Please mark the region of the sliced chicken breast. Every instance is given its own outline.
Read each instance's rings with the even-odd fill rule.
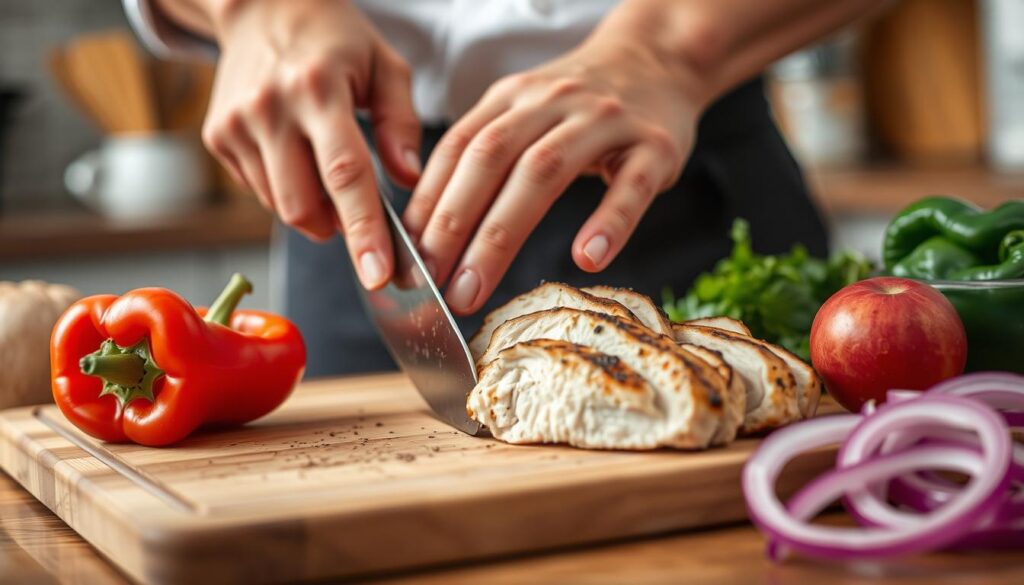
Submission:
[[[532,340],[504,349],[481,373],[479,382],[468,396],[467,409],[469,416],[487,426],[495,438],[510,443],[565,443],[578,447],[597,449],[655,449],[678,434],[671,418],[660,406],[658,394],[649,382],[634,372],[619,359],[576,344],[551,340]]]
[[[702,359],[713,367],[725,381],[727,390],[724,395],[723,402],[723,420],[712,439],[712,445],[720,445],[727,444],[733,441],[744,420],[746,403],[746,391],[742,380],[724,360],[719,352],[691,344],[680,344],[682,349]]]
[[[745,323],[737,319],[723,316],[716,316],[690,320],[684,322],[683,324],[701,326],[724,330],[748,336],[752,336],[751,332]]]
[[[657,403],[667,419],[661,428],[662,445],[684,448],[701,448],[707,446],[722,423],[725,392],[729,392],[726,382],[711,365],[678,347],[670,337],[655,334],[646,328],[630,321],[596,312],[565,308],[559,308],[531,313],[506,322],[494,330],[490,344],[477,364],[481,372],[505,349],[518,343],[538,339],[554,339],[586,346],[605,354],[616,357],[649,382],[658,394]]]
[[[654,302],[650,297],[629,289],[599,285],[598,286],[586,287],[581,290],[596,296],[617,301],[631,311],[641,323],[656,333],[672,336],[671,323],[665,313]]]
[[[749,434],[781,426],[800,419],[801,415],[796,396],[794,375],[783,360],[746,336],[716,328],[679,324],[674,324],[674,330],[676,342],[696,345],[718,351],[744,382],[746,398],[746,412],[741,432]]]
[[[823,383],[813,367],[788,350],[778,345],[762,340],[751,337],[749,339],[771,352],[784,361],[793,374],[796,384],[796,397],[802,418],[809,418],[815,414],[821,395]]]
[[[504,305],[494,310],[485,317],[481,329],[469,340],[469,348],[474,358],[478,360],[487,348],[494,328],[509,320],[533,312],[561,307],[589,310],[604,313],[639,323],[635,315],[621,304],[613,300],[595,296],[563,283],[549,282],[517,296]]]

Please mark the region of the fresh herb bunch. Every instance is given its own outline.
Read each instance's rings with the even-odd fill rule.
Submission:
[[[873,267],[862,255],[853,251],[843,251],[835,254],[827,261],[810,256],[804,245],[795,245],[787,255],[765,256],[753,253],[748,222],[738,218],[732,226],[731,235],[734,245],[731,255],[719,261],[711,272],[701,274],[684,297],[676,299],[672,289],[663,290],[664,308],[673,322],[722,315],[742,320],[756,337],[781,345],[806,360],[810,360],[809,333],[814,317],[825,300],[844,286],[867,277]]]

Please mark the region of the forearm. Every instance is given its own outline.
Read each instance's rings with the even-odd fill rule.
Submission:
[[[886,0],[777,0],[769,2],[749,0],[628,0],[619,5],[598,28],[590,40],[598,43],[603,35],[625,35],[649,41],[651,49],[668,65],[679,72],[693,98],[700,104],[706,104],[738,83],[756,74],[773,61],[788,53],[823,37],[884,4]]]
[[[216,37],[216,23],[222,14],[232,6],[238,4],[238,0],[154,0],[154,7],[163,16],[176,25],[196,34],[211,39]]]

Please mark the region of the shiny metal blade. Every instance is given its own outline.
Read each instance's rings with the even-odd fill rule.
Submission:
[[[389,351],[440,420],[467,434],[477,435],[482,426],[468,417],[466,410],[466,399],[477,380],[474,362],[462,335],[391,204],[393,197],[379,162],[374,154],[374,165],[386,217],[391,232],[396,263],[394,277],[388,285],[376,291],[367,291],[357,283],[364,306]]]

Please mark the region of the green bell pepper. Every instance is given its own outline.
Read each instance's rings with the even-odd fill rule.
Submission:
[[[897,214],[886,230],[883,247],[883,258],[886,267],[892,275],[931,280],[999,280],[1024,278],[1024,200],[1009,201],[990,211],[986,212],[966,202],[946,197],[930,197],[918,201]]]

